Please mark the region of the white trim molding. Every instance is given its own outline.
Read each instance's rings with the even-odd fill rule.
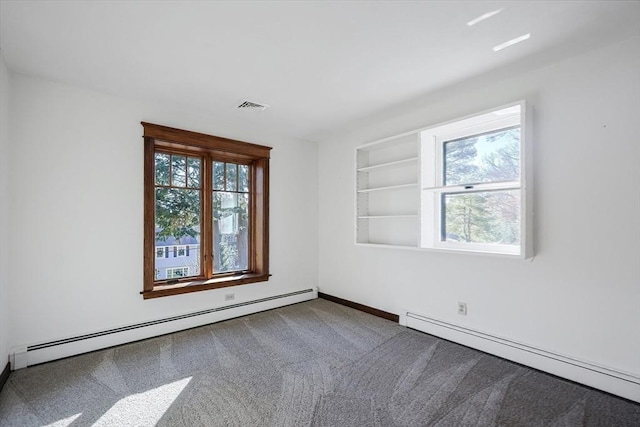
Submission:
[[[18,369],[50,361],[158,336],[226,320],[318,298],[318,288],[310,288],[278,295],[221,306],[199,311],[115,328],[72,337],[68,337],[50,341],[22,346],[14,348],[10,356],[12,370]]]
[[[405,319],[405,326],[414,329],[519,363],[549,373],[629,399],[640,403],[640,375],[622,371],[573,357],[560,354],[515,341],[411,312],[405,312],[399,315],[401,320]]]

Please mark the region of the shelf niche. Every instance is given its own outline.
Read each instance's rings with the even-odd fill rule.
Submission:
[[[419,176],[419,132],[413,132],[363,145],[356,148],[356,244],[408,248],[418,248],[420,231],[418,186]]]

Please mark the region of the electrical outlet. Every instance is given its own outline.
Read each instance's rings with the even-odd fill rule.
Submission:
[[[458,314],[463,315],[467,315],[467,306],[466,302],[458,302]]]
[[[233,293],[229,293],[231,294],[225,294],[225,301],[230,301],[235,299],[235,294]]]

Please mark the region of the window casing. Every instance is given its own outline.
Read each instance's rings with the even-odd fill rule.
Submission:
[[[421,247],[426,248],[509,255],[524,257],[530,256],[530,240],[528,236],[526,169],[527,149],[524,102],[421,131],[421,156],[422,160],[421,177]]]
[[[144,176],[145,180],[144,227],[144,299],[256,282],[268,280],[268,236],[269,160],[271,148],[259,145],[151,124],[143,122],[144,132]],[[159,268],[166,268],[166,278],[160,278],[157,272]],[[218,174],[220,164],[224,165],[222,175]],[[182,264],[162,265],[167,262],[177,262]]]

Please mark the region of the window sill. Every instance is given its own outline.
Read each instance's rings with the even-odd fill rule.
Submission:
[[[204,280],[188,281],[174,284],[158,285],[154,286],[152,291],[141,292],[144,299],[154,298],[180,294],[221,288],[240,285],[259,282],[268,281],[270,274],[243,274],[239,275],[229,276]]]
[[[395,244],[368,242],[356,242],[355,246],[381,248],[408,250],[439,253],[451,253],[469,255],[495,257],[509,259],[531,259],[534,255],[532,250],[523,245],[520,252],[516,252],[482,251],[462,248],[442,247],[422,247],[414,245]]]

